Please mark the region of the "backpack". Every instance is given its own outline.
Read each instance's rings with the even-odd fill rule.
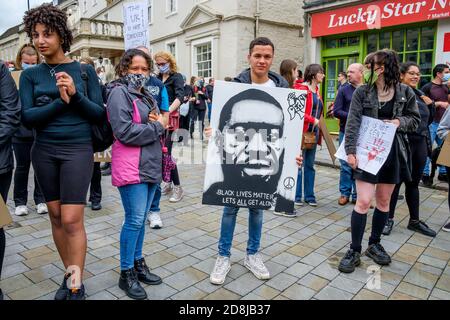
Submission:
[[[93,148],[94,152],[102,152],[109,148],[113,144],[114,140],[112,129],[110,124],[107,118],[107,114],[105,109],[104,116],[101,122],[95,124],[91,124],[91,133]],[[88,75],[86,70],[87,64],[80,64],[81,70],[81,77],[83,81],[84,87],[84,93],[87,98],[88,96],[88,84],[87,86],[88,79]]]

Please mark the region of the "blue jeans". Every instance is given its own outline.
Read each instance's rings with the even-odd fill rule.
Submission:
[[[350,166],[348,165],[346,161],[340,160],[339,160],[341,165],[340,172],[339,191],[340,189],[341,196],[344,196],[348,198],[352,197],[353,201],[357,199],[356,188],[355,180],[353,179],[352,178],[352,170]],[[341,144],[344,138],[344,133],[340,132],[339,133],[339,145]]]
[[[239,208],[235,207],[224,207],[221,225],[221,231],[218,248],[220,256],[230,257],[231,253],[230,252],[236,223],[236,219]],[[262,229],[263,215],[263,210],[259,209],[249,209],[249,215],[248,230],[249,236],[247,244],[247,254],[252,255],[257,253],[259,249]]]
[[[162,192],[161,191],[161,185],[159,184],[157,184],[155,192],[151,206],[149,211],[153,213],[159,213],[160,211],[160,201]]]
[[[440,124],[436,122],[432,122],[429,127],[429,129],[431,137],[431,142],[432,146],[435,140],[438,145],[442,145],[442,141],[437,135],[437,130]],[[423,173],[425,175],[429,176],[430,174],[430,165],[431,161],[428,157],[427,159]],[[446,170],[444,166],[438,166],[439,168],[439,174],[446,174]]]
[[[211,117],[212,103],[209,103],[207,104],[208,108],[208,119],[210,123],[211,121]]]
[[[303,150],[303,164],[302,168],[299,168],[298,173],[297,187],[296,192],[295,201],[302,201],[302,186],[304,186],[304,194],[305,192],[304,198],[305,202],[315,202],[316,200],[314,192],[315,177],[315,173],[314,164],[317,146],[317,144],[313,149],[309,150]],[[302,169],[304,172],[304,181],[301,180],[303,175]]]
[[[118,188],[121,196],[121,198],[125,213],[125,219],[120,236],[120,264],[121,270],[128,270],[134,267],[134,261],[141,259],[143,257],[142,252],[143,242],[144,242],[146,218],[156,190],[157,184],[145,183],[140,184],[129,185]]]

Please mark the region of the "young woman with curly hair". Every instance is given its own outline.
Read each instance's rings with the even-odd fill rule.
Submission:
[[[416,131],[420,123],[421,119],[414,92],[412,88],[400,83],[400,72],[397,54],[393,51],[385,49],[376,52],[364,62],[370,68],[365,74],[366,84],[357,88],[353,95],[345,130],[345,150],[348,157],[347,162],[353,170],[353,176],[356,181],[357,201],[351,216],[351,233],[352,239],[350,248],[340,262],[339,271],[351,274],[360,263],[361,246],[366,224],[367,216],[373,196],[375,196],[376,204],[372,220],[371,234],[366,255],[380,265],[389,265],[392,259],[380,243],[382,232],[388,218],[389,212],[390,199],[396,185],[402,181],[411,181],[411,174],[410,153],[406,135]],[[392,148],[385,163],[375,176],[358,168],[358,160],[356,154],[356,147],[363,115],[395,125],[397,129]]]
[[[142,250],[145,234],[145,222],[158,186],[162,178],[162,151],[160,139],[164,132],[168,119],[162,115],[156,101],[145,87],[149,79],[151,67],[151,58],[144,51],[137,49],[130,49],[125,52],[116,68],[116,75],[120,78],[108,85],[108,99],[107,104],[108,116],[114,135],[116,139],[112,148],[112,182],[119,190],[125,213],[125,218],[120,237],[120,264],[121,270],[119,286],[132,299],[142,300],[147,298],[146,291],[141,287],[140,282],[151,285],[156,285],[162,282],[160,277],[150,272],[145,261]]]
[[[36,137],[31,153],[32,164],[48,207],[54,241],[66,271],[63,282],[55,296],[55,300],[85,300],[85,291],[82,280],[87,244],[86,234],[84,226],[84,210],[87,192],[93,172],[93,151],[91,133],[91,124],[103,121],[106,117],[100,86],[94,69],[90,66],[86,67],[87,80],[83,80],[80,63],[72,60],[64,54],[69,51],[73,38],[67,24],[67,18],[64,12],[51,5],[45,4],[26,12],[24,19],[25,30],[44,59],[43,63],[23,71],[20,81],[20,97],[22,105],[22,120],[25,126],[35,129]]]

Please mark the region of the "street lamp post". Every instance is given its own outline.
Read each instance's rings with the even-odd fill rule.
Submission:
[[[31,1],[27,0],[28,10],[30,10],[30,2]]]

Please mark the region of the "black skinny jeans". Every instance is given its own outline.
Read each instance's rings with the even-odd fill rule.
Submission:
[[[405,182],[405,196],[410,215],[410,220],[416,221],[419,220],[420,201],[419,184],[426,161],[428,152],[426,137],[415,135],[408,135],[412,161],[412,182]],[[393,220],[398,199],[399,191],[402,183],[396,185],[391,197],[390,206],[389,218]]]
[[[208,110],[199,110],[195,108],[194,107],[191,119],[190,130],[191,138],[195,128],[195,121],[197,121],[197,120],[201,122],[201,126],[199,126],[200,136],[203,141],[203,139],[204,123],[206,112]]]
[[[12,171],[2,174],[0,174],[0,194],[6,205],[8,193],[10,186],[12,178]],[[0,228],[0,278],[1,280],[1,275],[3,262],[4,258],[6,242],[4,230],[3,228]]]
[[[31,161],[31,149],[34,142],[25,142],[23,143],[14,143],[13,146],[14,155],[16,160],[16,168],[14,174],[14,183],[13,194],[15,206],[27,205],[28,195],[28,178],[30,169]],[[35,204],[45,203],[45,200],[38,183],[35,174],[34,176],[34,189],[33,196]]]
[[[102,198],[101,178],[102,176],[100,166],[100,162],[95,162],[94,165],[93,169],[93,173],[90,186],[90,194],[89,201],[92,203],[100,203]]]

